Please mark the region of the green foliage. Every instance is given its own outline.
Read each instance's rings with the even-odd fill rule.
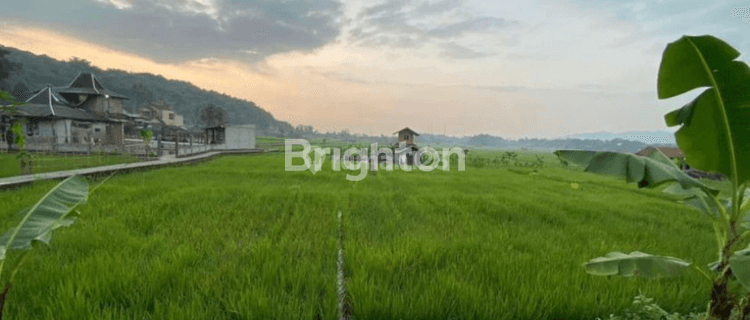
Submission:
[[[514,152],[504,152],[500,161],[503,165],[510,165],[511,163],[515,163],[517,160],[518,153]]]
[[[152,130],[153,129],[147,128],[149,129],[142,129],[139,131],[139,135],[144,142],[144,143],[148,145],[149,143],[153,138],[154,134]]]
[[[139,131],[139,135],[143,141],[145,145],[145,149],[147,156],[150,156],[151,152],[150,151],[150,143],[154,136],[153,130],[149,128],[147,129],[142,129]]]
[[[20,69],[21,64],[15,63],[4,57],[12,52],[6,49],[0,48],[0,84],[4,81],[16,71]]]
[[[633,276],[641,276],[645,278],[657,278],[673,276],[680,274],[683,270],[689,267],[690,263],[683,260],[671,257],[655,256],[635,251],[629,254],[624,254],[620,252],[612,252],[603,257],[596,258],[583,265],[586,271],[591,274],[604,276],[619,275],[628,277]]]
[[[637,182],[640,187],[654,187],[671,182],[677,184],[663,190],[672,194],[682,203],[704,211],[712,220],[718,251],[718,261],[709,265],[713,278],[700,267],[695,267],[713,286],[707,317],[711,319],[750,318],[750,248],[738,251],[737,247],[750,237],[750,230],[741,222],[746,221],[750,202],[746,191],[750,177],[750,166],[746,165],[750,160],[750,127],[745,124],[750,118],[750,68],[743,62],[734,60],[741,54],[723,41],[712,36],[684,36],[665,48],[659,72],[658,95],[660,99],[670,98],[698,88],[708,87],[695,100],[665,116],[666,125],[682,127],[675,133],[677,142],[692,166],[701,170],[723,173],[731,179],[730,199],[719,198],[719,191],[686,176],[678,167],[678,162],[673,162],[657,150],[644,158],[629,154],[617,154],[605,152],[557,151],[556,154],[586,167],[586,171],[618,176],[629,182]],[[597,258],[599,269],[586,268],[589,273],[601,275],[614,274],[612,262]],[[623,257],[621,253],[611,253],[612,257],[631,262],[633,257]],[[664,275],[673,275],[677,272],[664,272]],[[672,261],[675,266],[683,261]]]
[[[600,315],[622,314],[640,289],[671,313],[705,309],[709,284],[700,281],[702,275],[688,271],[682,277],[657,281],[586,276],[580,265],[586,259],[617,250],[653,252],[676,257],[692,257],[700,266],[716,259],[711,233],[701,227],[705,217],[685,209],[657,190],[640,189],[611,178],[546,165],[536,176],[492,168],[426,172],[379,171],[377,179],[366,179],[353,185],[345,179],[346,172],[334,172],[327,164],[318,174],[285,172],[283,154],[260,154],[249,156],[225,156],[197,165],[174,167],[115,176],[80,209],[86,220],[54,236],[54,250],[39,250],[29,257],[12,291],[6,315],[9,319],[317,319],[334,319],[336,307],[336,205],[346,216],[347,279],[354,319],[594,319]],[[26,189],[0,192],[0,206],[14,213],[38,200],[54,183],[41,181]],[[531,160],[535,153],[519,151],[519,159]],[[500,153],[476,151],[491,158]],[[659,213],[682,211],[687,214],[665,215]],[[551,154],[543,155],[547,162],[555,160]],[[578,190],[571,189],[571,182],[581,185]]]
[[[612,315],[604,320],[694,320],[705,319],[705,313],[697,313],[693,312],[686,315],[682,315],[678,313],[669,313],[656,304],[652,298],[649,298],[641,293],[635,297],[631,309],[627,309],[622,316],[616,316]]]
[[[699,188],[715,196],[720,192],[692,178],[685,173],[660,151],[656,150],[644,158],[631,153],[585,151],[573,150],[561,150],[555,151],[555,155],[567,161],[581,165],[585,167],[585,171],[595,173],[610,175],[622,178],[629,183],[637,183],[639,187],[646,187],[653,188],[668,183],[677,182],[684,188]]]
[[[570,164],[569,162],[562,157],[556,155],[558,160],[561,167],[568,168]]]
[[[53,188],[32,207],[23,213],[21,222],[14,228],[0,237],[0,260],[5,260],[5,251],[9,249],[20,250],[27,250],[37,241],[48,245],[51,238],[51,232],[57,228],[71,225],[73,221],[69,214],[79,205],[85,203],[88,197],[88,184],[84,178],[77,176],[73,176],[66,179]]]
[[[683,166],[688,164],[684,156],[677,156],[679,157],[674,157],[674,159],[672,159],[672,162],[678,167],[683,168]]]
[[[77,176],[71,176],[54,187],[33,206],[22,212],[20,223],[0,237],[0,277],[6,260],[6,255],[9,250],[15,250],[24,251],[9,276],[4,290],[0,295],[0,317],[2,317],[6,297],[16,274],[27,258],[31,247],[40,244],[49,245],[53,231],[61,227],[68,227],[74,222],[73,213],[74,209],[81,204],[85,203],[88,198],[88,184],[85,179]]]
[[[24,120],[14,118],[17,111],[15,107],[26,104],[15,101],[12,95],[5,91],[0,90],[0,110],[9,115],[13,121],[10,130],[13,136],[13,142],[18,148],[18,153],[17,158],[19,162],[21,172],[24,174],[31,174],[31,163],[32,157],[26,147],[26,134],[23,130],[22,123]]]
[[[7,83],[25,82],[34,90],[47,83],[57,86],[67,86],[79,72],[94,72],[107,88],[130,98],[124,102],[127,109],[132,111],[160,96],[168,104],[174,106],[177,113],[185,117],[186,123],[198,125],[200,107],[210,103],[225,109],[231,124],[255,124],[258,130],[277,133],[285,130],[289,131],[293,128],[287,123],[274,119],[273,115],[251,101],[236,98],[215,91],[205,90],[184,81],[169,80],[161,76],[145,73],[135,73],[119,70],[103,70],[92,66],[85,60],[76,58],[69,61],[62,61],[14,49],[0,46],[0,55],[3,50],[13,53],[0,60],[0,68],[3,61],[24,65],[19,71],[8,75]],[[7,69],[1,68],[0,75]]]
[[[744,121],[750,118],[750,69],[747,64],[741,61],[733,61],[741,54],[728,44],[712,36],[689,37],[685,36],[666,47],[659,72],[658,87],[659,98],[664,99],[674,97],[697,88],[708,87],[695,99],[681,108],[669,113],[664,117],[668,126],[682,126],[675,134],[677,142],[693,167],[701,170],[725,174],[740,185],[750,179],[750,166],[738,164],[750,162],[750,148],[744,147],[750,145],[750,128]]]

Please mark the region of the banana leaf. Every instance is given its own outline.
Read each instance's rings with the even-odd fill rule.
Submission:
[[[617,275],[628,277],[633,276],[641,276],[645,278],[658,278],[676,276],[692,264],[685,261],[674,257],[656,256],[636,251],[629,254],[625,254],[620,252],[613,252],[609,253],[604,257],[595,258],[584,264],[585,271],[594,275],[606,276]]]
[[[9,249],[20,250],[30,249],[34,243],[42,243],[49,245],[52,231],[61,227],[69,226],[74,222],[75,207],[86,202],[88,197],[88,184],[84,178],[77,176],[72,176],[61,182],[52,189],[33,206],[29,209],[25,210],[20,223],[0,237],[0,260],[5,260],[5,251]]]
[[[567,161],[584,166],[587,172],[609,175],[622,178],[629,183],[637,183],[640,188],[654,188],[671,182],[675,182],[685,189],[696,188],[713,195],[718,195],[720,190],[712,188],[689,176],[678,167],[657,148],[647,156],[643,157],[628,153],[572,150],[558,150],[553,153]]]
[[[658,75],[658,98],[665,99],[677,96],[698,88],[707,88],[692,101],[684,106],[665,115],[665,121],[668,126],[682,126],[675,134],[676,140],[691,166],[699,170],[722,173],[740,185],[750,179],[750,166],[744,165],[750,162],[750,69],[746,63],[734,60],[741,55],[737,50],[725,42],[713,36],[684,36],[678,40],[669,44],[664,52]]]

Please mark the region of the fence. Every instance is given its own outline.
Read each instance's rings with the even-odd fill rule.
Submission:
[[[131,139],[125,139],[121,145],[111,145],[88,143],[57,143],[56,139],[44,137],[27,137],[27,143],[26,148],[31,155],[30,162],[27,166],[21,166],[17,146],[13,145],[9,148],[5,141],[0,141],[0,178],[25,174],[34,174],[65,170],[80,169],[118,164],[131,163],[154,160],[159,156],[182,157],[204,153],[214,150],[225,150],[225,145],[184,142],[175,143],[174,141],[151,141],[148,146],[141,140]]]

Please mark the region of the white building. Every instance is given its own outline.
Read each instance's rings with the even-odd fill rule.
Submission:
[[[157,101],[151,102],[142,106],[139,110],[140,115],[145,119],[155,119],[168,126],[181,127],[184,125],[184,118],[175,112],[173,107],[165,102],[161,98]]]
[[[217,145],[215,148],[222,149],[255,149],[255,125],[241,125],[227,126],[222,125],[204,129],[208,140],[207,143]]]

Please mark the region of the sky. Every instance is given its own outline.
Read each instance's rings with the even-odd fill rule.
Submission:
[[[371,135],[390,134],[407,126],[419,132],[460,136],[484,133],[510,138],[549,138],[595,131],[676,130],[665,126],[662,115],[689,102],[697,92],[666,100],[657,100],[656,83],[661,55],[666,45],[684,35],[713,34],[743,52],[750,52],[750,3],[746,1],[607,0],[601,1],[543,0],[513,1],[463,0],[365,1],[303,0],[249,1],[229,0],[27,0],[5,3],[0,14],[0,44],[64,60],[80,57],[101,68],[154,73],[251,101],[291,125],[311,125],[320,132],[344,130]]]

